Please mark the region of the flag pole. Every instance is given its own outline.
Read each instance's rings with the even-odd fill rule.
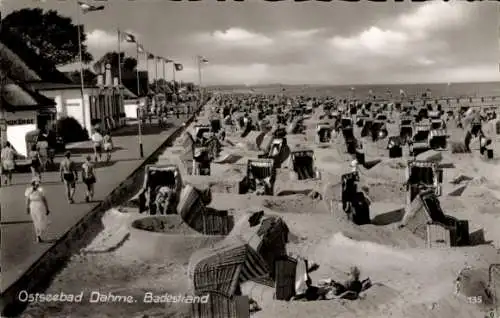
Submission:
[[[201,65],[201,60],[200,56],[197,56],[198,70],[199,89],[200,91],[200,103],[203,96],[202,89],[202,82]]]
[[[121,33],[119,28],[117,29],[118,37],[118,77],[119,83],[118,87],[119,91],[119,95],[120,103],[119,101],[120,112],[121,114],[122,110],[124,101],[123,97],[122,82],[122,70],[121,51]]]
[[[142,139],[142,110],[140,104],[140,87],[139,72],[139,68],[137,64],[136,71],[137,91],[139,115],[138,122],[138,135],[139,149],[140,157],[142,158],[144,157],[144,153]],[[138,62],[139,60],[139,45],[136,41],[136,58]]]
[[[176,71],[175,62],[172,62],[173,68],[173,72],[172,77],[173,75],[173,86],[174,92],[176,95],[177,91],[176,86],[175,80],[176,82]]]
[[[150,85],[149,76],[149,54],[147,51],[145,55],[146,57],[146,67],[147,73],[148,77],[147,75],[148,81],[147,79],[148,87],[148,92],[149,90],[149,83]]]
[[[158,62],[157,64],[158,60],[156,56],[154,61],[155,65],[155,88],[156,92],[155,93],[159,92],[158,91]]]
[[[166,70],[165,59],[162,59],[163,75],[163,87],[165,90],[166,82]]]
[[[75,3],[77,7],[77,20],[78,42],[79,51],[80,81],[80,91],[82,103],[82,110],[83,120],[84,126],[87,126],[86,119],[84,92],[84,85],[83,66],[83,62],[82,45],[81,40],[80,19],[80,8],[77,1]],[[90,130],[89,133],[93,133]]]

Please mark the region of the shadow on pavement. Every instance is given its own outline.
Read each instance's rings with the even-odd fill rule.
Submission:
[[[95,150],[91,147],[80,147],[76,148],[72,148],[66,149],[71,152],[72,155],[85,154],[89,154],[93,155],[94,151]],[[112,153],[121,150],[125,149],[121,147],[113,147],[112,152],[111,150]],[[58,154],[57,158],[58,157],[62,157],[65,155],[63,154]]]
[[[94,166],[96,169],[108,167],[112,166],[118,162],[117,160],[111,160],[107,162],[103,161],[93,162]],[[28,165],[24,165],[26,166],[20,166],[16,167],[16,173],[31,173],[30,166]],[[42,172],[42,182],[43,180],[43,173],[46,172],[50,173],[51,172],[58,172],[59,170],[59,164],[57,163],[54,165],[50,166]],[[75,164],[76,170],[78,171],[82,170],[82,166],[83,162],[74,162]],[[123,160],[119,160],[122,161],[127,161],[127,159]]]
[[[33,221],[31,220],[26,220],[22,221],[14,221],[0,222],[0,225],[7,225],[20,224],[24,224],[33,223]]]
[[[170,129],[175,125],[171,123],[167,123],[161,127],[157,124],[143,124],[141,128],[142,128],[142,135],[154,135],[159,134]],[[135,125],[132,125],[122,128],[118,131],[112,133],[112,137],[134,136],[138,135],[138,127],[135,123]]]

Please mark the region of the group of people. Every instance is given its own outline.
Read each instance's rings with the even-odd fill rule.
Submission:
[[[31,216],[35,230],[36,237],[36,241],[40,243],[46,241],[43,237],[46,231],[48,224],[48,219],[47,217],[50,213],[48,201],[41,185],[41,180],[38,176],[34,176],[31,181],[31,185],[25,190],[26,206],[27,214]],[[69,204],[74,204],[74,197],[76,190],[76,183],[78,179],[78,174],[75,163],[71,160],[71,154],[68,150],[65,154],[60,166],[60,177],[65,186],[65,191]],[[95,167],[91,160],[91,156],[87,156],[85,161],[82,166],[82,179],[86,187],[86,193],[85,198],[86,202],[90,202],[93,198],[94,194],[94,186],[96,182],[96,178]]]
[[[174,103],[165,103],[158,105],[153,104],[152,106],[144,110],[145,114],[142,119],[144,123],[148,120],[149,124],[153,124],[153,118],[158,118],[158,123],[160,127],[164,127],[170,114],[174,115],[179,119],[181,114],[191,114],[192,110],[190,102],[179,102],[178,104]]]
[[[32,176],[41,179],[42,173],[45,169],[47,165],[49,159],[47,142],[40,142],[35,144],[31,145],[28,155],[29,164]],[[1,151],[1,163],[0,168],[3,179],[4,185],[12,185],[12,176],[14,171],[16,167],[16,159],[19,155],[10,143],[11,142],[6,142],[4,146]]]
[[[35,230],[36,238],[36,242],[44,242],[43,236],[46,230],[48,223],[48,216],[50,212],[47,198],[41,185],[42,172],[44,168],[44,161],[42,152],[36,144],[31,147],[27,157],[30,161],[30,167],[32,174],[31,183],[25,192],[27,214],[31,216]],[[71,154],[68,150],[64,155],[64,157],[60,164],[60,177],[65,186],[65,192],[67,200],[70,204],[74,204],[74,197],[76,190],[76,183],[78,179],[78,171],[75,163],[71,158]],[[11,185],[13,173],[16,167],[16,158],[18,155],[16,151],[8,141],[1,150],[1,174],[5,185]],[[89,202],[93,200],[96,177],[95,167],[93,162],[91,156],[87,156],[82,166],[81,173],[82,181],[86,186],[85,201]],[[109,145],[112,141],[108,133],[101,140],[103,147],[107,154],[107,159],[109,162],[111,149]],[[94,142],[95,162],[102,156],[98,146]]]
[[[103,151],[106,156],[105,161],[108,162],[111,160],[112,152],[113,148],[113,144],[110,132],[106,131],[102,135],[99,129],[95,129],[91,137],[94,153],[94,161],[97,162],[102,160]]]

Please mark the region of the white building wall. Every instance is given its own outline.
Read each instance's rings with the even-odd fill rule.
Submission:
[[[62,89],[60,90],[40,90],[40,93],[55,100],[56,104],[57,114],[58,119],[65,116],[74,117],[88,132],[90,136],[91,132],[91,122],[90,118],[91,114],[90,109],[90,96],[93,92],[93,89],[86,89],[84,92],[84,103],[82,108],[81,89]]]
[[[137,119],[137,107],[138,109],[137,103],[137,99],[132,99],[128,100],[124,100],[124,110],[126,118],[133,119]],[[144,99],[140,99],[139,102],[141,106],[144,106],[145,105],[145,101]]]
[[[18,111],[14,113],[12,112],[6,112],[4,113],[7,126],[6,133],[7,139],[18,153],[26,157],[28,153],[26,142],[26,135],[27,133],[37,129],[37,111]]]

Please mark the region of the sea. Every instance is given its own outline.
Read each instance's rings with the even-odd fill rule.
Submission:
[[[500,97],[500,82],[477,82],[473,83],[443,83],[421,84],[398,84],[376,85],[346,85],[342,86],[308,85],[283,85],[279,84],[255,86],[224,86],[210,87],[213,89],[223,91],[264,93],[271,94],[302,95],[309,96],[329,96],[346,97],[363,99],[369,96],[375,96],[379,98],[387,98],[399,96],[403,94],[408,98],[417,98],[422,96],[422,94],[427,94],[427,98],[441,98],[448,97],[452,98],[483,97],[491,97],[496,96]]]

